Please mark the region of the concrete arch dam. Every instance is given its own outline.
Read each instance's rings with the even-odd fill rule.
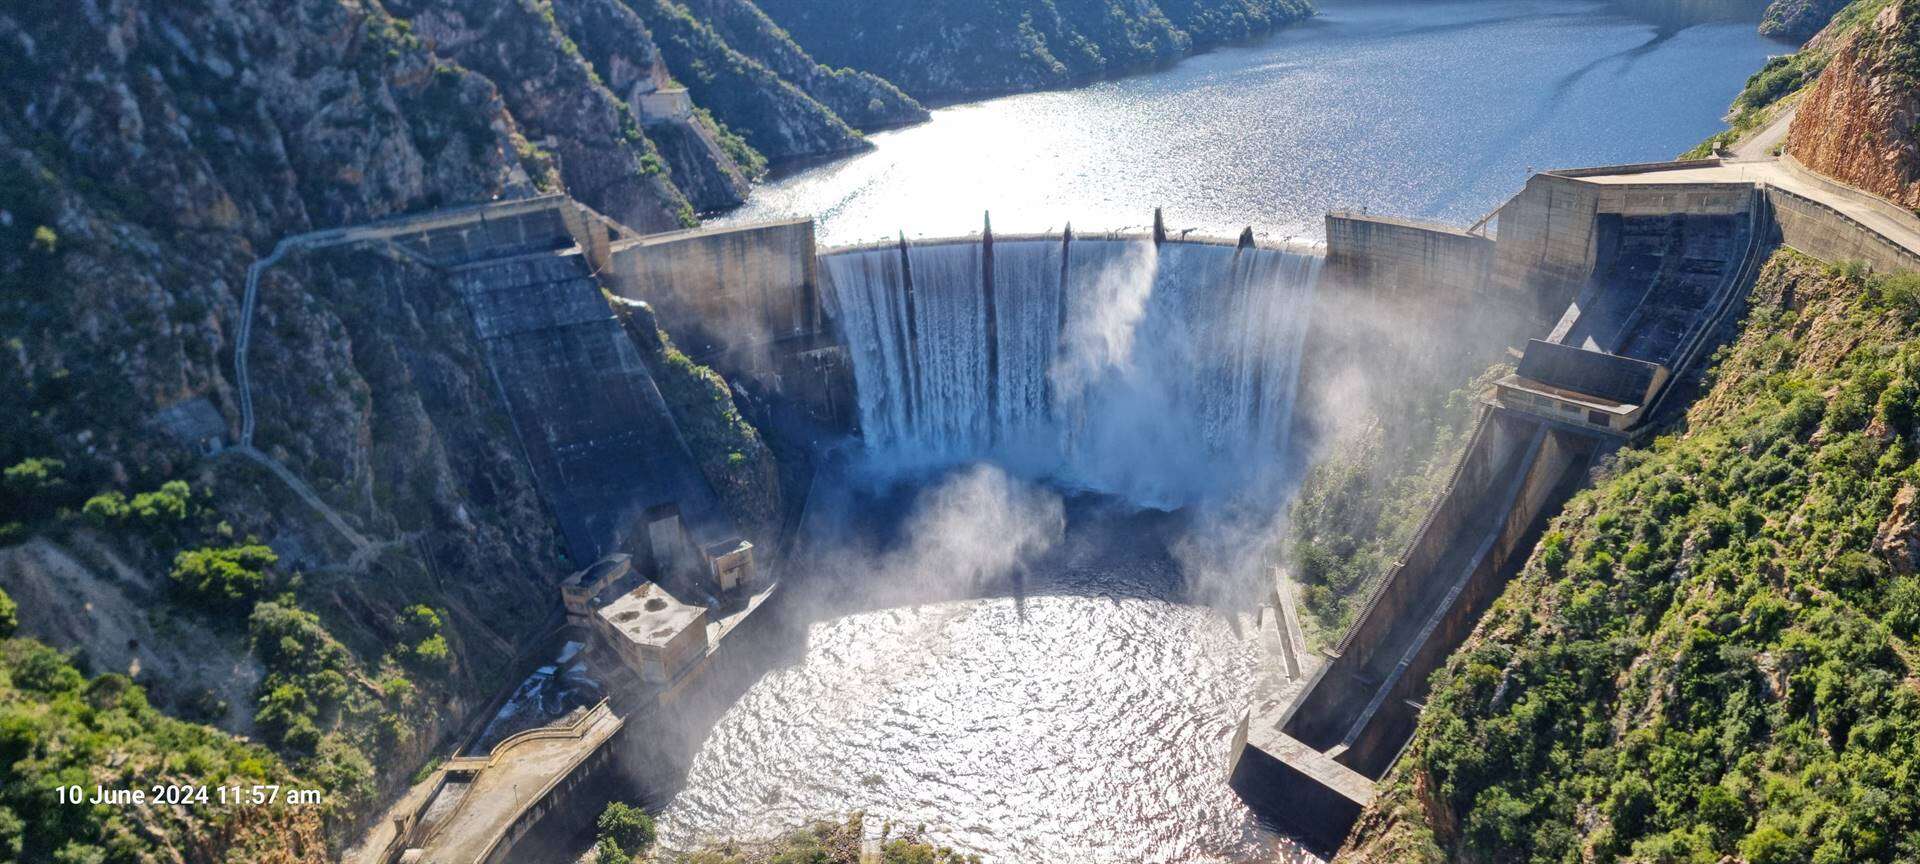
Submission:
[[[1143,236],[992,236],[913,242],[831,251],[820,256],[824,302],[844,341],[857,384],[858,422],[870,455],[895,469],[909,469],[989,459],[1025,473],[1158,506],[1177,506],[1239,486],[1249,469],[1273,465],[1289,446],[1296,388],[1322,257],[1307,247],[1273,248],[1242,242],[1162,241]]]

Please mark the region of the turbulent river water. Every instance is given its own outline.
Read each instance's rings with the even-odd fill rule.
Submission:
[[[1061,227],[1112,229],[1148,224],[1154,206],[1165,207],[1169,224],[1231,235],[1250,223],[1262,235],[1320,237],[1325,210],[1346,207],[1471,223],[1520,187],[1527,170],[1672,158],[1722,127],[1718,117],[1766,56],[1792,48],[1756,35],[1757,5],[1696,0],[1640,0],[1641,5],[1666,9],[1727,6],[1746,11],[1745,20],[1689,26],[1645,21],[1603,4],[1538,0],[1324,0],[1319,17],[1252,46],[1216,50],[1163,71],[1070,90],[1022,95],[937,110],[930,123],[874,135],[875,151],[769,183],[723,222],[816,215],[823,244],[843,244],[895,235],[948,236],[979,231],[982,211],[992,211],[996,229],[1034,231]]]
[[[844,541],[802,532],[808,552],[785,574],[808,640],[797,661],[766,674],[720,717],[661,816],[662,841],[682,849],[712,839],[766,837],[810,820],[863,811],[998,862],[1240,861],[1304,853],[1261,829],[1225,785],[1231,730],[1263,675],[1250,598],[1235,593],[1273,515],[1220,506],[1269,476],[1259,463],[1285,450],[1316,259],[1293,251],[1055,239],[997,243],[990,264],[978,243],[845,253],[823,264],[823,291],[854,359],[867,450],[854,460],[897,490],[878,500],[842,499],[838,524],[886,523],[885,540]],[[1650,24],[1597,4],[1490,0],[1406,3],[1325,0],[1320,18],[1257,45],[1216,51],[1151,75],[940,110],[927,125],[875,135],[876,151],[766,185],[732,220],[815,214],[825,245],[886,236],[971,234],[988,208],[998,231],[1138,227],[1162,204],[1171,223],[1229,235],[1249,223],[1269,237],[1318,235],[1324,210],[1338,205],[1471,222],[1520,186],[1527,168],[1668,158],[1709,134],[1741,82],[1780,46],[1753,35],[1754,23]]]
[[[1185,518],[1087,495],[1071,500],[988,468],[972,468],[929,483],[892,542],[854,552],[833,549],[808,556],[816,574],[789,599],[812,620],[803,661],[769,673],[720,719],[661,821],[662,842],[684,848],[717,838],[766,837],[813,819],[855,811],[901,826],[925,826],[930,838],[999,862],[1148,862],[1268,860],[1277,853],[1305,860],[1295,847],[1263,830],[1225,784],[1224,767],[1236,716],[1247,702],[1255,677],[1256,648],[1248,616],[1229,616],[1195,601],[1201,590],[1172,553]]]

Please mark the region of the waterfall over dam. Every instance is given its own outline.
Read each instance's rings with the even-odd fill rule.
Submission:
[[[1311,251],[1208,242],[1153,242],[1147,238],[995,237],[981,239],[863,248],[822,254],[826,301],[850,352],[857,386],[859,420],[871,456],[905,470],[988,458],[1025,474],[1171,508],[1232,491],[1265,474],[1287,448],[1305,328],[1322,258]]]

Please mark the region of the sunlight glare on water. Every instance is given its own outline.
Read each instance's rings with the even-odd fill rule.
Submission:
[[[1719,130],[1727,104],[1768,55],[1792,50],[1756,34],[1757,9],[1750,20],[1663,29],[1590,2],[1503,0],[1405,3],[1398,0],[1326,0],[1318,17],[1253,46],[1219,49],[1155,74],[940,109],[927,124],[873,135],[876,150],[767,184],[720,223],[815,215],[822,244],[839,245],[894,236],[945,236],[978,232],[983,211],[991,211],[997,231],[1118,229],[1148,225],[1154,206],[1165,206],[1170,225],[1232,236],[1248,223],[1265,236],[1319,238],[1326,210],[1347,207],[1470,224],[1520,188],[1527,170],[1668,159]]]

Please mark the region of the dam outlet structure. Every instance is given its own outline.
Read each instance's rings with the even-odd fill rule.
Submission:
[[[1163,241],[1146,236],[994,235],[988,230],[978,237],[829,250],[821,255],[822,294],[845,343],[856,382],[859,427],[870,457],[896,471],[987,460],[1033,477],[1160,507],[1176,507],[1245,487],[1249,478],[1281,463],[1294,427],[1293,406],[1322,257],[1309,247],[1263,247],[1249,242]]]

